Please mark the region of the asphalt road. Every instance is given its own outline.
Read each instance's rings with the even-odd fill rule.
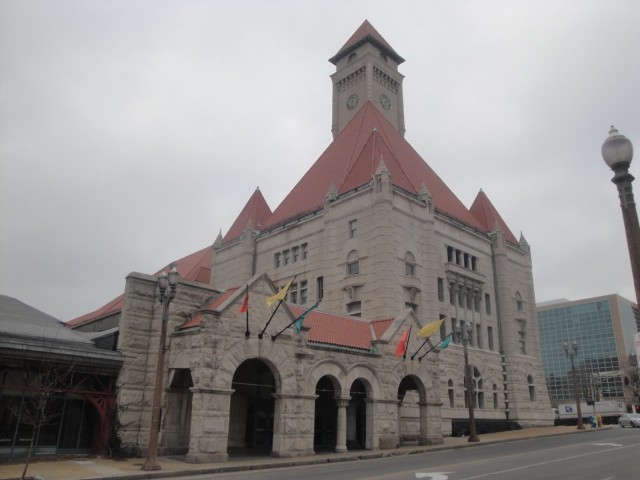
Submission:
[[[184,477],[185,480],[236,480],[240,479],[263,480],[299,479],[308,480],[352,480],[357,479],[380,480],[473,480],[477,479],[494,480],[640,480],[640,429],[622,429],[615,427],[611,429],[580,434],[556,436],[503,443],[480,445],[466,448],[368,460],[254,471]]]

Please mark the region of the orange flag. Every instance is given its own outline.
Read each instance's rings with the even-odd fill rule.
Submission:
[[[409,337],[410,328],[403,333],[401,337],[396,346],[395,352],[395,356],[401,356],[405,354],[408,341],[408,335]]]
[[[243,303],[240,309],[240,313],[248,312],[249,293],[246,293]]]

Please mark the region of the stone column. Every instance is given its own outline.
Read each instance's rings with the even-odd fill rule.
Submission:
[[[222,461],[226,461],[228,457],[227,451],[230,409],[230,401],[233,390],[191,388],[192,395],[192,410],[189,446],[189,452],[186,457],[186,461],[190,463],[206,463]]]
[[[273,444],[271,455],[275,457],[290,457],[311,455],[315,453],[313,448],[314,436],[315,402],[316,396],[273,394],[275,400]]]
[[[346,409],[350,401],[350,397],[348,398],[336,398],[337,408],[338,408],[337,415],[337,431],[335,453],[342,453],[347,451],[346,442],[347,430],[347,414]]]
[[[437,445],[443,443],[442,430],[442,425],[440,419],[442,404],[425,401],[418,402],[420,410],[420,434],[418,440],[419,445]],[[432,415],[427,415],[430,409]]]

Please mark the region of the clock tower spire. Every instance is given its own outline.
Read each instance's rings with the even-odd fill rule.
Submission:
[[[398,72],[398,66],[404,61],[366,19],[335,56],[328,60],[336,66],[336,71],[331,77],[333,85],[332,132],[334,139],[352,118],[357,110],[369,100],[375,105],[403,136],[405,132],[402,87],[403,75]]]

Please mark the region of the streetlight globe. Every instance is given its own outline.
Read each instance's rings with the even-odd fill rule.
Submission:
[[[633,147],[631,141],[624,136],[619,134],[617,129],[612,124],[609,134],[609,136],[604,142],[601,149],[602,155],[605,162],[612,170],[619,166],[626,166],[628,169],[633,157]]]
[[[178,284],[180,277],[180,275],[176,267],[172,267],[168,275],[168,279],[169,285],[173,288]]]
[[[167,274],[164,270],[158,277],[158,284],[161,290],[162,291],[166,290],[166,289],[169,285],[169,279]]]

